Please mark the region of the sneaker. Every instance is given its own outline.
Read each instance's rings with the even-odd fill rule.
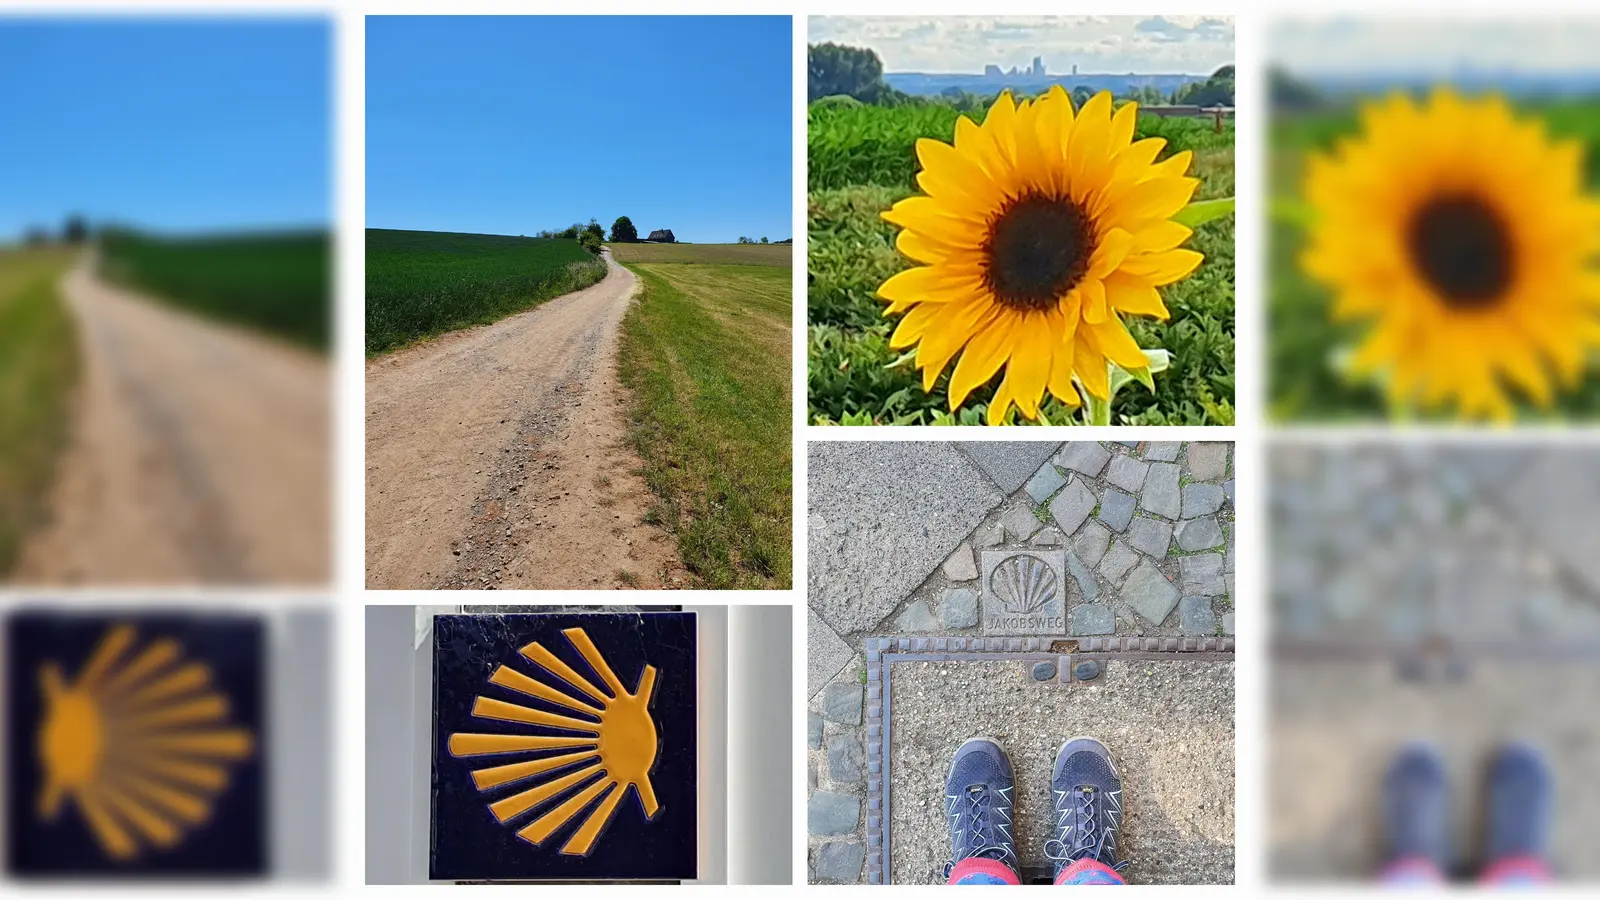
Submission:
[[[1058,749],[1052,782],[1053,807],[1056,817],[1056,836],[1045,843],[1045,855],[1054,862],[1054,874],[1058,878],[1064,868],[1082,859],[1091,858],[1117,871],[1126,868],[1127,863],[1118,859],[1117,840],[1122,818],[1122,782],[1106,746],[1094,738],[1080,737],[1068,741]]]
[[[1443,760],[1438,750],[1430,744],[1418,742],[1402,747],[1391,762],[1383,781],[1382,809],[1386,859],[1384,864],[1429,862],[1438,873],[1448,871],[1450,860],[1450,801],[1448,780]]]
[[[1012,829],[1014,778],[1012,766],[1003,749],[995,741],[985,738],[972,738],[963,743],[956,751],[947,776],[945,795],[945,809],[950,829],[952,855],[943,872],[947,878],[955,864],[969,858],[979,857],[1001,861],[1015,871],[1019,871]]]
[[[1553,803],[1553,783],[1549,768],[1542,754],[1532,744],[1513,742],[1500,747],[1490,764],[1486,826],[1485,860],[1490,866],[1509,859],[1542,860],[1546,858]]]

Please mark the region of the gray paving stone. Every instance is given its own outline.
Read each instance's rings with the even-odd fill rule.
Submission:
[[[1235,612],[1228,612],[1222,616],[1221,622],[1224,634],[1231,636],[1235,634]]]
[[[1184,596],[1179,605],[1179,628],[1182,633],[1196,635],[1210,635],[1215,633],[1217,626],[1216,617],[1212,609],[1210,598],[1205,596]]]
[[[832,683],[825,689],[823,696],[823,718],[834,723],[849,725],[860,725],[862,721],[863,697],[863,686],[858,684],[840,683]]]
[[[1153,625],[1160,626],[1178,602],[1180,592],[1149,560],[1143,560],[1130,572],[1119,597]]]
[[[871,442],[831,441],[810,443],[808,451],[808,542],[807,593],[811,607],[841,635],[863,632],[876,627],[1006,496],[967,456],[952,445],[913,441]]]
[[[1082,527],[1073,543],[1073,552],[1084,564],[1092,568],[1098,566],[1108,547],[1111,536],[1109,529],[1097,522],[1088,522]]]
[[[1232,446],[1228,443],[1216,442],[1194,442],[1187,445],[1185,454],[1187,467],[1193,481],[1221,481],[1227,473],[1227,455]]]
[[[1230,602],[1234,601],[1235,595],[1235,577],[1234,573],[1227,573],[1224,577],[1224,586],[1225,596],[1229,598]]]
[[[853,833],[860,821],[861,801],[859,797],[829,792],[817,791],[810,796],[807,810],[808,832],[813,835],[840,835]]]
[[[1167,554],[1170,545],[1173,527],[1169,522],[1141,516],[1135,518],[1130,525],[1124,538],[1133,548],[1146,555],[1158,559],[1164,558]]]
[[[1098,568],[1098,573],[1114,586],[1140,559],[1139,554],[1120,539],[1115,541],[1109,550],[1104,556]]]
[[[978,572],[972,546],[969,542],[963,542],[943,564],[942,569],[945,576],[953,581],[969,581],[978,578]]]
[[[1068,590],[1065,551],[1060,549],[1029,548],[1023,549],[984,550],[981,554],[982,581],[981,598],[983,632],[992,635],[1044,635],[1064,633]]]
[[[995,524],[982,526],[974,532],[972,542],[975,549],[984,549],[1004,544],[1004,528],[997,523]]]
[[[817,713],[808,711],[808,747],[813,750],[821,748],[823,734],[824,722],[823,718]]]
[[[1129,455],[1118,455],[1113,458],[1106,476],[1106,482],[1136,494],[1143,486],[1150,464]]]
[[[855,656],[854,652],[839,635],[808,607],[807,612],[807,662],[808,696],[816,696]]]
[[[1095,497],[1082,480],[1075,479],[1064,488],[1050,504],[1049,511],[1057,524],[1064,534],[1074,534],[1089,515],[1096,503]]]
[[[1235,561],[1234,544],[1231,533],[1230,537],[1226,550],[1224,567],[1226,572],[1231,574],[1235,572]]]
[[[1224,482],[1223,487],[1229,505],[1236,506],[1235,491],[1235,480],[1231,478]]]
[[[1067,477],[1051,463],[1047,461],[1029,480],[1025,486],[1026,493],[1038,504],[1044,504],[1060,487],[1066,483]]]
[[[981,442],[962,442],[955,445],[963,452],[1008,495],[1020,489],[1048,458],[1056,451],[1058,444],[1052,441],[985,441]]]
[[[1096,442],[1092,441],[1066,441],[1055,458],[1058,464],[1067,469],[1079,472],[1090,477],[1097,477],[1104,469],[1111,456],[1111,452]]]
[[[979,597],[978,592],[969,588],[955,588],[946,590],[940,606],[940,616],[946,629],[958,630],[976,627],[979,621]]]
[[[1214,484],[1196,482],[1185,486],[1182,491],[1182,518],[1189,519],[1215,514],[1222,508],[1226,496],[1222,487]]]
[[[1177,519],[1181,513],[1180,471],[1175,463],[1152,463],[1139,499],[1141,508],[1160,516],[1170,519]]]
[[[855,732],[851,730],[838,732],[828,739],[827,752],[829,779],[836,784],[845,785],[861,783],[864,775],[864,756],[861,743]]]
[[[1145,460],[1153,462],[1171,462],[1176,460],[1182,446],[1180,442],[1151,442],[1147,445],[1144,455]]]
[[[859,883],[865,858],[865,847],[860,842],[826,842],[818,849],[815,867],[815,876],[818,881],[833,883],[850,884]]]
[[[1007,536],[1007,540],[1014,543],[1025,541],[1041,528],[1042,524],[1031,508],[1026,505],[1019,505],[1006,510],[1000,519]]]
[[[917,600],[908,605],[896,619],[896,629],[903,633],[922,633],[939,631],[939,621],[925,601]]]
[[[1069,624],[1069,634],[1077,636],[1113,634],[1115,630],[1115,616],[1111,605],[1103,603],[1079,603],[1072,608]]]
[[[1186,552],[1194,552],[1218,546],[1223,543],[1223,536],[1216,519],[1209,516],[1180,522],[1176,529],[1176,536],[1179,547]]]
[[[1098,519],[1114,531],[1121,532],[1125,530],[1134,513],[1136,501],[1134,497],[1112,488],[1107,488],[1101,498]]]
[[[1053,527],[1045,527],[1029,539],[1029,543],[1036,546],[1054,547],[1059,546],[1064,542],[1060,531]]]
[[[1068,551],[1066,555],[1067,569],[1078,586],[1082,602],[1095,602],[1099,596],[1099,587],[1092,568],[1086,565],[1073,553]]]
[[[1221,554],[1213,553],[1203,553],[1180,558],[1180,575],[1184,590],[1189,593],[1210,596],[1220,596],[1226,594],[1226,587],[1223,577],[1223,558]]]

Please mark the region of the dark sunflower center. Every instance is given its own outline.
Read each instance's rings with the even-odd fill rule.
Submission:
[[[1508,230],[1497,211],[1479,199],[1467,196],[1444,196],[1433,199],[1416,211],[1409,225],[1408,248],[1414,265],[1445,302],[1454,307],[1467,310],[1492,306],[1505,295],[1513,277],[1513,251]]]
[[[1070,200],[1038,194],[1030,194],[1010,201],[991,224],[985,249],[988,260],[987,281],[999,302],[1023,310],[1046,310],[1084,277],[1093,251],[1093,236],[1087,216]]]

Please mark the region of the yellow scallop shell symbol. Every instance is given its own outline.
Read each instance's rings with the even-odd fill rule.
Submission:
[[[228,725],[229,701],[211,688],[211,672],[202,663],[184,662],[182,648],[173,639],[161,638],[135,651],[136,629],[126,624],[111,627],[101,639],[74,683],[68,685],[57,662],[47,662],[38,670],[46,707],[36,744],[45,777],[37,808],[42,820],[55,821],[67,799],[75,803],[102,849],[118,861],[139,857],[142,843],[170,849],[210,817],[213,799],[229,783],[229,764],[251,757],[255,743],[249,730]]]
[[[516,835],[537,846],[589,808],[589,812],[560,849],[561,854],[586,856],[615,814],[629,787],[635,790],[647,821],[655,817],[660,808],[649,776],[659,750],[658,735],[649,707],[657,669],[646,664],[633,693],[626,689],[582,628],[570,628],[561,632],[610,690],[604,692],[536,641],[520,649],[520,655],[585,698],[572,695],[502,664],[491,674],[490,683],[533,697],[575,714],[564,715],[483,696],[476,697],[472,712],[477,717],[533,727],[534,734],[454,733],[447,746],[453,757],[493,756],[559,750],[566,752],[473,770],[472,777],[479,792],[491,792],[531,777],[533,785],[488,804],[498,822],[506,823],[573,788],[578,790],[522,827]]]

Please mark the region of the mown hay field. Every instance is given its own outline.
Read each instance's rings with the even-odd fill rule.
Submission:
[[[949,141],[961,111],[945,106],[884,107],[832,103],[824,99],[809,108],[808,261],[808,419],[815,424],[980,424],[1002,374],[974,392],[959,412],[951,415],[947,391],[949,368],[930,393],[923,392],[918,371],[887,344],[896,320],[885,318],[875,292],[884,281],[912,264],[893,247],[896,230],[878,214],[916,191],[915,140],[925,137]],[[1161,292],[1173,317],[1165,322],[1129,317],[1130,332],[1143,349],[1164,348],[1172,355],[1169,369],[1155,376],[1155,393],[1135,384],[1118,392],[1111,411],[1113,424],[1233,424],[1235,381],[1234,219],[1230,215],[1200,226],[1186,245],[1206,255],[1197,272]],[[1169,141],[1158,160],[1185,149],[1195,151],[1191,173],[1202,179],[1195,200],[1234,196],[1233,125],[1218,132],[1212,119],[1163,118],[1141,114],[1134,139],[1159,136]],[[1072,411],[1051,397],[1042,410],[1052,424],[1071,420]]]
[[[74,322],[62,302],[56,286],[77,251],[56,248],[40,250],[0,250],[0,581],[10,572],[24,536],[42,521],[57,461],[68,439],[70,427],[69,399],[78,376],[79,358]]]
[[[327,232],[248,234],[189,238],[169,238],[124,231],[109,231],[99,237],[102,277],[212,319],[254,328],[320,351],[330,348],[332,327],[332,244]]]
[[[663,526],[675,536],[680,557],[702,589],[789,589],[792,584],[792,269],[775,265],[715,265],[680,263],[628,264],[642,280],[638,297],[623,322],[618,371],[633,397],[628,414],[631,439],[643,463],[643,476],[656,498],[647,520]]]
[[[368,229],[366,252],[366,352],[373,356],[448,331],[489,323],[533,307],[552,298],[595,284],[606,276],[606,263],[573,240],[527,238],[511,236]]]
[[[1267,290],[1268,416],[1275,421],[1374,421],[1389,414],[1381,389],[1373,383],[1355,383],[1339,373],[1338,360],[1346,349],[1356,346],[1365,329],[1362,323],[1335,323],[1329,314],[1333,293],[1304,274],[1298,262],[1306,244],[1307,211],[1303,190],[1308,157],[1332,150],[1342,137],[1355,135],[1360,124],[1353,104],[1344,108],[1274,115],[1268,130],[1268,171]],[[1549,136],[1580,140],[1585,146],[1585,183],[1590,194],[1600,194],[1600,99],[1512,105],[1517,115],[1542,118]],[[1571,390],[1558,392],[1552,410],[1541,413],[1526,405],[1518,407],[1518,417],[1563,419],[1600,417],[1600,377],[1591,376]]]
[[[793,244],[692,244],[684,243],[662,244],[634,243],[607,244],[618,263],[693,263],[739,265],[756,265],[792,267],[793,257]]]

